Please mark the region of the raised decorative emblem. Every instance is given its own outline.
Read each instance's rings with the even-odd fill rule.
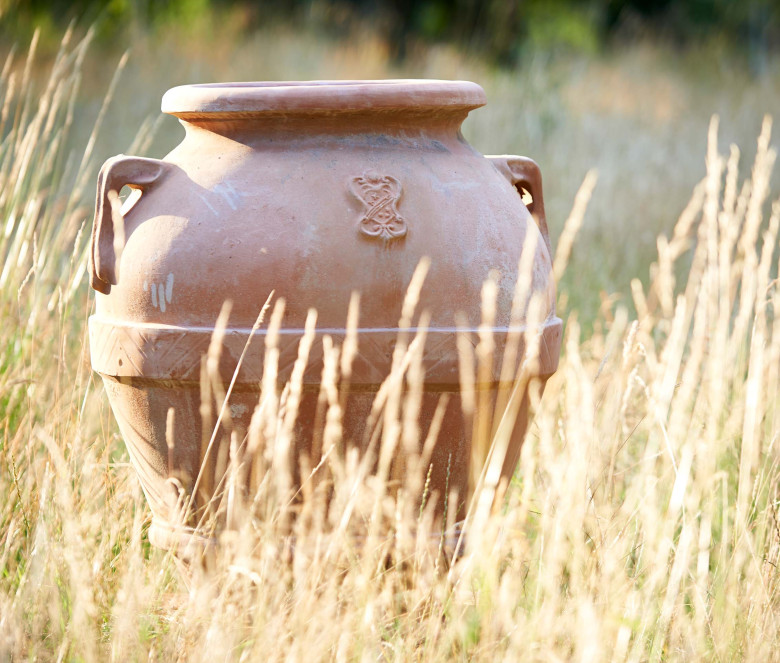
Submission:
[[[386,241],[404,236],[407,232],[406,222],[397,209],[397,204],[401,194],[401,183],[393,177],[379,174],[373,171],[368,171],[361,176],[355,177],[351,180],[351,188],[354,195],[366,205],[365,212],[359,223],[359,231],[370,237],[379,237]]]

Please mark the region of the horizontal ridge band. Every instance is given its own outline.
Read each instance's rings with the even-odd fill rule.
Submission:
[[[212,328],[131,323],[109,320],[93,315],[89,321],[89,331],[92,368],[101,375],[118,378],[139,378],[168,381],[198,382],[200,378],[201,359],[208,351],[213,332]],[[459,383],[457,336],[462,332],[475,347],[478,341],[478,329],[435,328],[423,330],[411,328],[406,331],[409,343],[419,333],[425,333],[423,361],[426,384],[455,385]],[[395,346],[402,330],[395,328],[357,329],[357,351],[353,362],[350,383],[357,386],[379,384],[390,374]],[[225,330],[220,356],[219,369],[223,379],[230,381],[251,333],[252,337],[237,379],[237,383],[258,383],[262,378],[268,333],[266,329],[229,328]],[[556,371],[561,343],[562,321],[552,316],[539,327],[539,358],[533,374],[547,376]],[[303,380],[304,384],[318,384],[321,379],[324,352],[322,338],[327,335],[338,345],[342,345],[347,335],[346,329],[316,329]],[[290,378],[304,329],[281,329],[277,338],[279,381],[285,381]],[[519,335],[518,361],[524,357],[525,328],[496,327],[492,329],[497,350],[494,357],[493,380],[499,382],[504,341],[510,333]]]

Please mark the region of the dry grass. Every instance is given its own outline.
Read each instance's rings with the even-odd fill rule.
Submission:
[[[515,482],[500,513],[480,517],[459,561],[449,569],[407,536],[409,521],[382,484],[362,479],[346,457],[333,467],[336,497],[310,531],[323,533],[319,546],[289,545],[284,494],[258,470],[262,509],[240,536],[230,535],[189,589],[181,582],[171,557],[149,547],[145,537],[149,514],[102,394],[88,366],[84,324],[91,306],[83,280],[86,258],[84,229],[95,166],[91,146],[72,155],[65,150],[85,54],[81,44],[65,44],[42,94],[34,87],[28,59],[4,68],[0,187],[3,327],[0,331],[0,615],[0,659],[56,660],[584,660],[774,660],[780,650],[780,596],[778,592],[780,480],[780,289],[777,282],[780,205],[769,196],[775,153],[770,147],[770,122],[765,120],[749,175],[735,150],[720,154],[717,122],[710,127],[705,174],[675,225],[657,239],[657,255],[650,269],[632,271],[631,306],[604,306],[600,313],[584,312],[595,331],[582,333],[576,308],[569,304],[562,362],[538,407]],[[581,280],[587,264],[602,260],[602,247],[577,238],[592,181],[588,179],[560,241],[556,264],[565,284]],[[267,450],[284,444],[288,426],[280,398],[295,398],[294,387],[280,394],[271,375],[257,423]],[[486,77],[498,101],[488,126],[504,127],[527,93],[505,74]],[[415,404],[395,372],[387,428],[400,434],[413,423],[403,410]],[[361,524],[389,527],[394,537],[363,540],[325,534]],[[658,228],[648,197],[639,196],[625,233],[630,237],[638,224]],[[634,180],[645,178],[645,160],[629,157],[622,170]],[[485,152],[494,147],[475,140],[488,129],[471,124],[473,143]],[[618,175],[601,167],[592,205],[603,182]],[[554,183],[565,167],[555,166],[546,181]],[[565,267],[566,246],[580,260]],[[333,371],[343,348],[330,349]],[[339,435],[335,415],[328,435]],[[328,401],[337,413],[338,393]]]

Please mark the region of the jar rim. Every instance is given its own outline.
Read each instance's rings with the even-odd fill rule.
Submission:
[[[474,82],[421,79],[388,79],[384,80],[330,80],[296,81],[234,82],[182,85],[168,90],[162,98],[161,111],[184,119],[194,116],[220,116],[282,114],[307,114],[390,110],[435,111],[458,111],[467,112],[487,103],[483,88]]]

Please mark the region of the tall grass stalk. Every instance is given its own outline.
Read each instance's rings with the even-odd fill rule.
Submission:
[[[492,457],[499,458],[517,395],[509,392],[495,413],[487,411],[479,387],[492,340],[488,333],[497,285],[485,283],[483,329],[475,345],[461,334],[461,380],[484,471],[473,473],[474,497],[459,555],[452,564],[437,540],[430,509],[410,509],[413,486],[423,485],[430,438],[421,445],[416,417],[421,392],[425,322],[411,326],[426,266],[420,268],[402,313],[403,334],[367,425],[379,469],[342,441],[343,389],[355,352],[358,300],[351,305],[348,342],[316,341],[312,311],[290,383],[277,385],[277,340],[285,306],[277,300],[269,317],[262,392],[245,441],[231,430],[226,388],[217,375],[219,342],[202,361],[202,415],[229,432],[227,440],[203,439],[203,455],[216,454],[219,473],[204,473],[199,487],[219,497],[211,504],[196,491],[194,505],[205,520],[218,516],[230,525],[185,586],[171,556],[149,547],[146,536],[150,516],[100,389],[90,374],[83,326],[91,304],[84,281],[89,211],[80,185],[95,174],[88,155],[68,155],[65,142],[86,43],[71,45],[67,36],[46,88],[38,97],[29,79],[30,53],[22,70],[8,62],[0,74],[3,96],[0,189],[3,325],[0,338],[0,660],[300,660],[315,661],[584,660],[772,660],[780,649],[780,598],[778,594],[780,479],[780,288],[778,282],[780,203],[769,196],[770,176],[775,160],[766,119],[750,175],[740,180],[739,152],[719,153],[717,120],[710,127],[706,175],[668,238],[661,236],[650,278],[633,282],[633,309],[605,307],[592,335],[583,338],[576,311],[568,311],[562,361],[541,399],[531,394],[535,416],[515,479],[507,488],[496,484]],[[303,369],[315,342],[323,342],[325,359],[319,399],[322,430],[297,488],[290,463]],[[555,274],[563,275],[596,178],[587,177],[560,242]],[[399,466],[397,449],[412,451],[410,465]],[[541,310],[532,301],[524,315],[537,320]],[[412,477],[409,492],[398,478]]]

